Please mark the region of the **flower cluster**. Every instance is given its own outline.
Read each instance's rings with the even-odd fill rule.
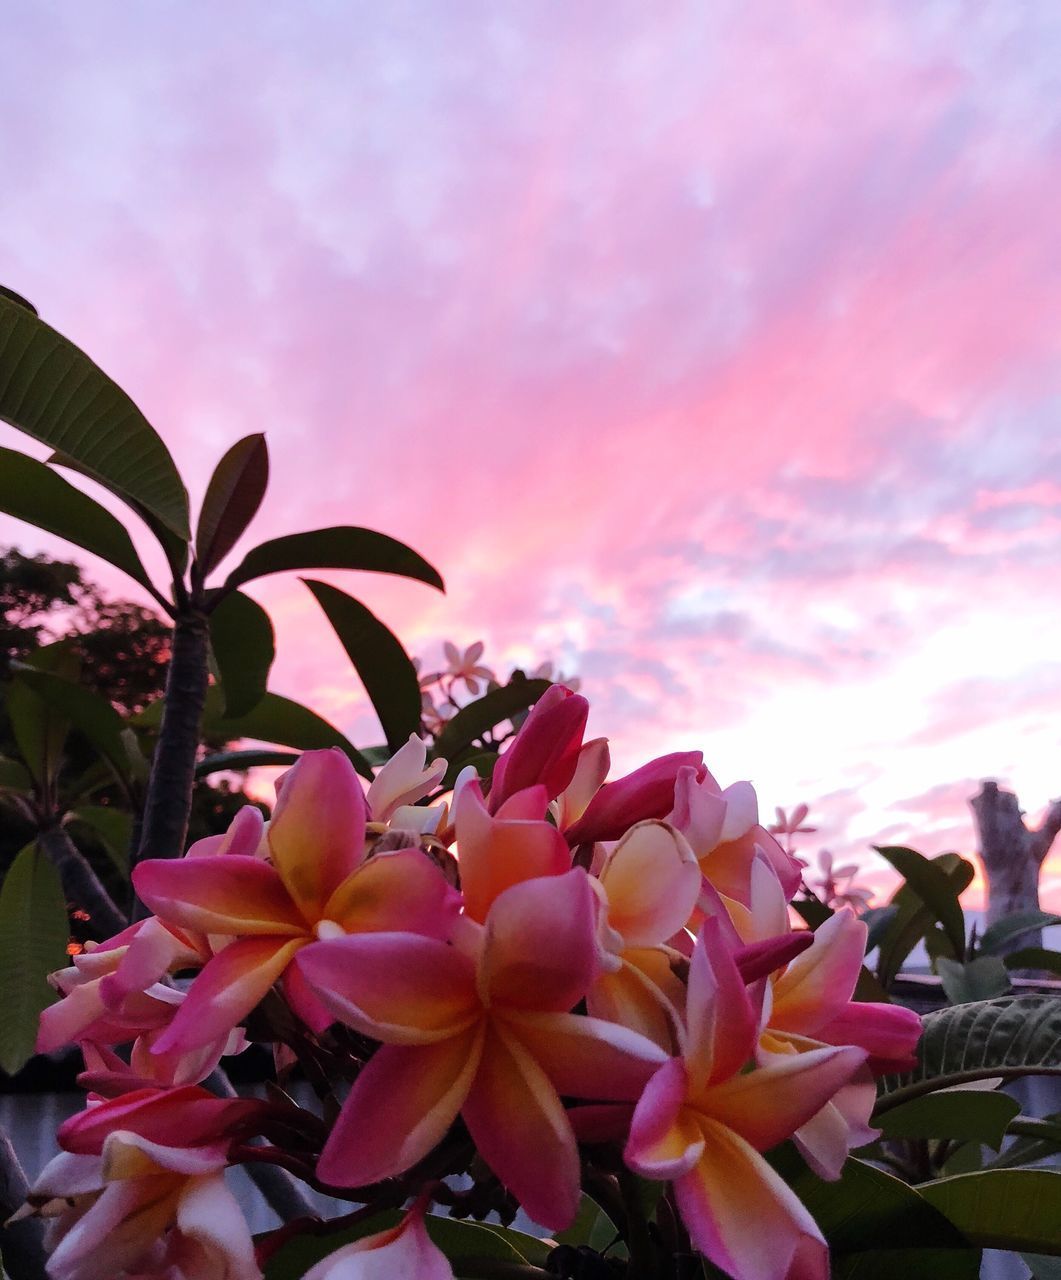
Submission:
[[[90,1105],[60,1130],[61,1152],[32,1189],[31,1210],[54,1217],[51,1274],[58,1280],[128,1277],[241,1280],[261,1274],[248,1233],[221,1178],[227,1164],[275,1156],[314,1186],[362,1203],[415,1201],[399,1226],[338,1250],[311,1269],[313,1279],[390,1274],[433,1280],[453,1273],[424,1228],[429,1201],[455,1202],[445,1178],[468,1170],[494,1204],[515,1202],[550,1232],[568,1228],[590,1181],[622,1188],[635,1174],[664,1184],[680,1239],[738,1280],[827,1276],[827,1249],[815,1222],[763,1155],[790,1137],[817,1174],[836,1178],[849,1150],[872,1138],[873,1073],[906,1064],[920,1034],[917,1016],[895,1006],[854,1002],[867,927],[844,908],[813,932],[793,925],[788,905],[800,882],[800,866],[760,824],[751,785],[719,786],[696,751],[663,756],[612,782],[607,741],[586,739],[587,700],[557,684],[538,702],[486,781],[468,768],[440,800],[445,765],[413,737],[365,789],[341,752],[308,752],[280,781],[272,820],[246,808],[224,836],[200,842],[182,859],[143,861],[133,876],[138,895],[155,915],[81,956],[54,980],[63,998],[43,1015],[39,1047],[81,1044]],[[270,1042],[281,1077],[301,1069],[323,1097],[322,1118],[287,1101],[230,1101],[200,1086],[221,1058],[251,1040]],[[350,1082],[340,1109],[331,1090]]]

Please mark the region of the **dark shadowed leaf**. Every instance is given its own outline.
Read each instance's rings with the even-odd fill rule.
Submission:
[[[817,929],[834,914],[833,910],[825,903],[814,897],[807,897],[794,900],[791,905],[812,931]]]
[[[141,585],[151,588],[150,579],[124,526],[100,504],[77,489],[43,463],[12,450],[0,447],[0,511],[38,527],[92,553],[121,569]]]
[[[12,666],[17,673],[17,681],[27,684],[37,696],[83,735],[107,762],[121,782],[129,778],[129,755],[123,738],[124,720],[108,701],[85,686],[49,672],[36,670],[26,664],[18,663]]]
[[[995,954],[1011,942],[1028,932],[1061,924],[1061,916],[1043,911],[1032,910],[1021,912],[1016,912],[997,922],[987,929],[980,940],[979,949],[981,953]]]
[[[275,656],[275,637],[271,620],[263,607],[244,593],[236,591],[223,599],[210,616],[210,643],[220,675],[225,717],[237,718],[250,712],[265,694],[270,670]]]
[[[1032,970],[1040,970],[1061,976],[1061,952],[1041,947],[1019,949],[1003,958],[1007,969]]]
[[[954,1005],[990,999],[1007,994],[1012,990],[1008,971],[1002,960],[995,956],[982,956],[964,964],[940,955],[935,961],[935,967],[948,1000]]]
[[[918,1187],[925,1200],[937,1208],[968,1238],[981,1247],[1023,1251],[1056,1256],[1061,1254],[1061,1172],[1041,1170],[989,1170],[938,1180]]]
[[[861,918],[867,926],[868,932],[866,946],[866,954],[872,952],[880,943],[886,932],[898,913],[898,907],[890,904],[884,906],[872,908],[862,913]]]
[[[219,688],[215,686],[207,690],[203,724],[204,734],[211,738],[224,738],[232,743],[243,738],[290,747],[299,751],[336,747],[344,751],[362,776],[370,781],[374,776],[371,766],[339,730],[307,707],[274,693],[267,693],[250,713],[238,718],[223,717],[223,698]],[[133,718],[134,723],[148,729],[157,730],[161,722],[163,700],[157,700]]]
[[[299,758],[297,753],[262,748],[231,751],[216,753],[206,757],[196,765],[195,774],[197,778],[224,771],[241,772],[257,767],[288,766],[296,763]]]
[[[6,790],[18,792],[26,792],[32,788],[33,779],[28,769],[19,761],[6,757],[0,756],[0,790]]]
[[[226,588],[240,585],[252,579],[283,571],[318,569],[340,569],[363,570],[393,574],[419,580],[443,590],[443,580],[434,568],[416,552],[399,541],[376,531],[352,526],[337,526],[285,536],[270,540],[253,549],[227,578]]]
[[[7,873],[0,894],[0,1069],[10,1074],[19,1070],[33,1053],[40,1012],[57,998],[45,979],[48,974],[64,966],[69,932],[65,901],[58,874],[33,843],[23,848]]]
[[[970,1141],[999,1150],[1009,1122],[1020,1112],[1020,1104],[1007,1094],[977,1089],[955,1089],[927,1095],[894,1108],[880,1117],[880,1127],[885,1138],[926,1138]]]
[[[255,434],[240,440],[227,451],[215,468],[205,495],[196,532],[196,557],[203,578],[225,557],[248,526],[259,508],[267,487],[269,474],[268,453],[264,434]]]
[[[381,724],[389,749],[395,752],[420,730],[421,696],[416,670],[399,640],[367,607],[346,593],[326,583],[310,579],[303,580],[319,603],[363,683]]]
[[[77,461],[86,472],[124,500],[132,500],[146,507],[179,537],[189,538],[187,495],[168,450],[132,400],[77,347],[20,304],[0,296],[0,418]]]
[[[129,876],[129,850],[132,833],[132,815],[113,806],[93,805],[84,805],[69,813],[69,820],[76,825],[81,824],[88,827],[102,845],[112,862],[122,875]]]
[[[458,711],[446,724],[436,739],[432,755],[451,760],[497,725],[533,705],[552,684],[546,679],[525,679],[494,689]]]
[[[0,285],[0,297],[6,298],[23,307],[35,316],[39,314],[35,306],[21,295],[6,286]]]
[[[7,692],[6,708],[14,737],[25,764],[41,788],[46,790],[56,780],[70,723],[68,717],[31,687],[28,680],[17,678],[17,673]],[[51,673],[66,680],[76,680],[80,673],[80,659],[65,643],[60,642],[42,648],[22,665],[40,672]]]
[[[877,1115],[917,1096],[971,1080],[999,1077],[1005,1079],[1030,1074],[1061,1075],[1061,997],[1055,995],[1031,994],[947,1007],[924,1016],[924,1031],[918,1049],[919,1064],[911,1073],[881,1078]]]
[[[960,957],[965,951],[965,925],[963,912],[951,880],[942,868],[912,849],[893,846],[873,846],[903,877],[907,884],[933,913],[945,930],[953,948],[955,957]]]

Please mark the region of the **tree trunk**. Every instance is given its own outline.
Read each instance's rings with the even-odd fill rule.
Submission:
[[[0,1130],[0,1234],[0,1245],[5,1273],[18,1280],[46,1280],[42,1220],[37,1217],[28,1217],[12,1222],[11,1217],[25,1202],[28,1189],[26,1178],[7,1134]]]
[[[174,629],[173,650],[166,685],[162,721],[152,764],[137,860],[147,858],[180,857],[184,852],[191,806],[195,764],[208,681],[208,618],[200,612],[190,611],[178,616]]]
[[[994,781],[985,781],[979,794],[970,801],[976,820],[980,839],[980,854],[986,876],[988,891],[986,923],[988,927],[1016,913],[1039,909],[1038,886],[1040,869],[1054,840],[1061,828],[1061,800],[1052,804],[1039,828],[1029,829],[1026,825],[1016,797],[1013,793],[1001,790]],[[1043,945],[1041,931],[1037,930],[1015,937],[1004,950],[1010,951]]]
[[[59,825],[40,830],[37,837],[39,848],[58,871],[64,895],[72,908],[79,908],[88,914],[92,932],[100,940],[110,938],[126,927],[128,920],[115,904],[87,860],[74,844],[65,830]]]

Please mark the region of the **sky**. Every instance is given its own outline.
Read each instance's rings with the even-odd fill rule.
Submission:
[[[871,843],[906,843],[929,853],[975,847],[967,802],[985,776],[1014,787],[1032,818],[1061,790],[1058,572],[1061,567],[1061,6],[928,0],[530,3],[123,3],[2,0],[0,275],[125,387],[167,441],[197,503],[216,459],[243,434],[266,431],[274,475],[253,539],[337,522],[371,525],[411,543],[443,571],[448,593],[365,575],[322,574],[366,600],[419,655],[482,639],[497,670],[549,659],[578,677],[621,770],[666,751],[701,747],[720,782],[751,778],[765,811],[806,801],[819,829],[804,845],[862,858],[870,881],[884,883]],[[363,745],[379,736],[349,665],[315,604],[298,581],[273,578],[251,588],[278,626],[273,688],[319,708]],[[55,552],[59,543],[0,519],[0,539]],[[1047,897],[1061,902],[1061,856],[1045,872]],[[93,563],[99,581],[136,599],[116,572]],[[3,427],[0,443],[44,451]]]

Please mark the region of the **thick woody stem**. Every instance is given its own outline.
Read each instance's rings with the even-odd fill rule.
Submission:
[[[89,915],[92,931],[100,940],[111,937],[126,927],[128,920],[115,904],[85,857],[77,848],[61,826],[56,825],[41,830],[37,836],[39,848],[58,871],[65,897],[73,907],[82,909]]]
[[[173,647],[166,685],[161,726],[153,760],[137,859],[181,856],[184,851],[192,800],[195,766],[208,681],[208,619],[202,611],[188,610],[177,615],[173,639]]]

